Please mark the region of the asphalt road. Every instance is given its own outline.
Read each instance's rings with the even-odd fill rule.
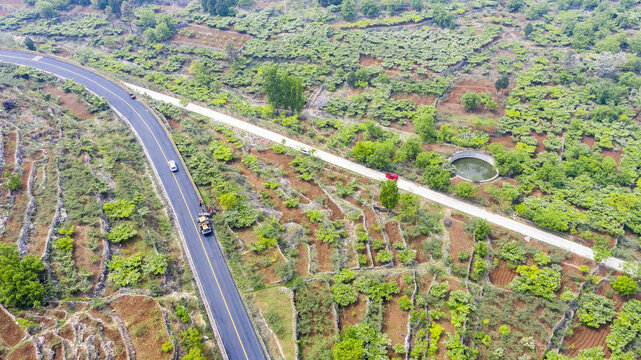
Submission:
[[[489,222],[537,240],[560,248],[586,258],[594,259],[593,250],[585,246],[558,235],[500,214],[491,212],[481,207],[430,189],[414,182],[399,178],[398,183],[399,188],[451,208],[485,220]],[[190,111],[203,115],[221,123],[238,128],[277,143],[283,143],[295,149],[301,149],[313,150],[312,155],[322,160],[353,172],[375,180],[384,181],[385,173],[364,166],[360,164],[323,150],[315,149],[308,145],[255,125],[220,112],[198,105],[190,103],[183,108]],[[167,102],[177,106],[183,107],[177,98],[131,84],[124,84],[137,92],[147,94],[153,99]],[[602,263],[613,269],[622,270],[624,261],[616,258],[607,258]]]
[[[0,51],[0,61],[34,67],[80,83],[96,94],[105,98],[131,125],[141,140],[151,162],[156,171],[167,194],[186,242],[187,250],[193,261],[194,270],[200,280],[199,284],[203,300],[208,305],[220,334],[225,351],[229,359],[261,360],[266,358],[261,345],[225,261],[215,235],[202,236],[197,227],[197,215],[199,211],[199,199],[195,188],[181,164],[177,173],[170,172],[167,164],[167,160],[175,160],[180,164],[179,157],[167,133],[154,115],[139,101],[130,99],[127,91],[115,83],[89,70],[54,58],[27,53],[8,51]]]

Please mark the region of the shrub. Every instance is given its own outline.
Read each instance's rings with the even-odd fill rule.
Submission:
[[[334,301],[340,306],[347,306],[356,302],[358,298],[356,290],[350,285],[342,283],[337,283],[331,286],[331,290]]]
[[[23,183],[21,179],[19,174],[17,174],[11,175],[8,171],[5,176],[7,177],[7,182],[4,184],[6,189],[10,191],[14,191],[19,189],[23,187]]]
[[[616,278],[611,284],[614,290],[618,293],[624,296],[627,296],[635,294],[639,291],[639,287],[637,281],[632,278],[625,275],[621,275]]]
[[[534,255],[534,259],[537,264],[541,266],[547,265],[550,261],[551,261],[550,256],[543,252],[538,252]]]
[[[393,255],[391,251],[386,250],[382,250],[377,253],[376,258],[375,258],[377,262],[382,263],[388,263],[392,261]]]
[[[413,309],[414,307],[411,300],[408,296],[404,295],[405,296],[400,297],[397,302],[401,310],[408,311]]]
[[[379,199],[381,203],[386,209],[391,210],[396,208],[398,204],[400,197],[398,190],[397,181],[388,179],[382,184],[380,192]]]
[[[516,241],[512,241],[505,244],[501,249],[499,253],[499,257],[505,260],[512,266],[525,263],[527,260],[527,252],[525,248],[521,244]]]
[[[579,298],[579,308],[577,311],[577,315],[580,321],[589,327],[598,328],[602,325],[612,320],[612,319],[616,313],[614,301],[591,292],[586,292]]]
[[[103,210],[106,216],[110,218],[110,219],[127,218],[132,214],[135,208],[134,202],[130,200],[117,200],[117,201],[105,203],[103,207]]]
[[[376,301],[389,300],[393,294],[397,294],[400,290],[396,282],[393,280],[384,283],[380,277],[364,275],[357,278],[354,283],[354,287],[359,291],[369,296],[372,300]]]
[[[137,230],[133,228],[133,226],[129,223],[121,223],[110,230],[106,235],[109,240],[114,243],[120,243],[132,238],[138,234]]]
[[[410,265],[415,262],[416,256],[416,251],[412,249],[408,248],[406,248],[401,250],[397,252],[398,260],[405,265]]]
[[[109,274],[109,278],[117,287],[133,286],[137,284],[143,276],[140,270],[143,258],[141,253],[137,253],[129,257],[119,256],[115,256],[107,265],[110,272]]]
[[[508,326],[506,325],[501,325],[499,328],[499,333],[504,336],[506,336],[510,334],[510,330]]]
[[[44,271],[44,267],[40,259],[30,254],[21,259],[16,246],[0,242],[0,302],[6,306],[13,306],[22,308],[27,307],[36,306],[40,304],[44,298],[45,292],[44,286],[40,282],[40,277]]]
[[[190,318],[190,314],[189,310],[185,307],[181,305],[177,305],[175,309],[176,311],[176,315],[181,322],[185,323],[189,322]]]
[[[553,298],[555,292],[561,287],[561,277],[558,265],[555,265],[551,268],[540,269],[535,265],[530,266],[522,265],[517,268],[516,272],[521,275],[514,279],[510,285],[513,290],[519,292],[527,292],[548,299]]]
[[[292,197],[284,201],[284,204],[289,208],[293,208],[298,206],[300,202],[300,199],[297,197]]]
[[[164,353],[168,353],[172,351],[173,351],[174,347],[172,342],[170,341],[172,340],[167,340],[162,346],[162,350]]]
[[[307,215],[309,219],[312,223],[320,223],[324,217],[324,216],[319,210],[315,209],[313,210],[305,211],[305,215]]]
[[[471,197],[475,195],[478,191],[478,187],[468,182],[463,182],[458,184],[454,187],[454,191],[455,195],[461,198],[466,199]]]
[[[334,275],[333,280],[337,283],[348,283],[355,279],[356,277],[356,273],[348,269],[342,269],[341,271]]]

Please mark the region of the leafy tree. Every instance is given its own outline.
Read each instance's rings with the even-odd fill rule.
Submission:
[[[387,335],[376,330],[367,324],[357,324],[343,330],[338,341],[335,345],[332,352],[333,360],[375,360],[388,358],[388,348],[391,344],[391,340],[387,336]]]
[[[625,275],[621,275],[616,278],[611,284],[614,290],[618,293],[624,296],[629,296],[638,293],[639,289],[638,282],[634,279],[630,277]]]
[[[6,306],[10,306],[22,308],[40,305],[44,298],[45,292],[44,286],[40,281],[40,277],[44,271],[44,267],[40,259],[29,253],[21,260],[16,246],[0,242],[0,302]]]
[[[224,194],[220,194],[219,199],[220,206],[224,209],[229,209],[234,207],[238,205],[238,196],[234,193],[222,193]]]
[[[412,303],[412,301],[407,295],[403,295],[403,296],[399,298],[397,302],[401,310],[408,311],[413,309],[414,307]]]
[[[39,1],[36,3],[36,7],[38,10],[39,14],[43,17],[48,18],[52,18],[56,17],[58,13],[52,3],[48,1]]]
[[[380,192],[379,199],[382,205],[389,210],[395,209],[397,207],[400,197],[398,189],[397,181],[388,179],[382,184]]]
[[[405,265],[409,266],[410,265],[415,262],[416,256],[416,251],[410,248],[404,248],[400,250],[399,250],[397,254],[398,258],[399,261]]]
[[[400,290],[396,282],[393,279],[389,282],[383,282],[381,278],[377,276],[365,275],[357,278],[354,282],[354,286],[358,291],[367,295],[374,301],[378,301],[389,300],[393,294],[397,294]]]
[[[411,161],[415,160],[417,155],[421,152],[421,145],[419,140],[416,136],[412,136],[400,146],[396,153],[394,158],[394,162],[402,162]]]
[[[478,219],[475,223],[474,232],[475,239],[478,241],[487,239],[488,236],[490,231],[490,226],[488,222],[486,220],[482,219]]]
[[[467,182],[463,182],[458,184],[454,187],[454,192],[456,196],[466,199],[471,197],[475,195],[478,191],[478,187],[473,185],[472,183]]]
[[[421,11],[423,8],[425,4],[425,0],[410,0],[410,5],[414,11]]]
[[[550,299],[554,297],[554,293],[560,288],[561,282],[561,276],[557,265],[553,265],[553,267],[540,269],[535,265],[530,266],[522,265],[517,268],[516,272],[521,275],[513,280],[510,285],[513,290],[519,292],[525,292],[545,298]]]
[[[290,76],[283,70],[275,65],[271,65],[260,69],[264,79],[263,90],[267,95],[269,103],[276,109],[287,109],[292,112],[300,113],[304,105],[305,101],[303,95],[303,86],[301,80],[297,77]]]
[[[468,91],[461,98],[461,103],[464,109],[469,112],[472,111],[477,110],[481,105],[481,97],[478,93],[474,92]]]
[[[116,243],[120,243],[130,239],[138,234],[137,230],[133,228],[133,226],[129,223],[123,223],[114,227],[107,233],[107,237],[111,242]]]
[[[435,165],[431,165],[426,167],[424,173],[424,180],[427,185],[431,188],[437,190],[444,190],[449,188],[450,184],[450,172],[444,169],[440,166]]]
[[[430,106],[420,106],[417,110],[413,121],[416,133],[420,136],[421,140],[428,142],[431,142],[437,139],[437,133],[435,127],[435,118],[434,120],[435,109]]]
[[[356,278],[356,273],[348,269],[342,269],[341,271],[334,275],[333,280],[334,282],[339,283],[348,283],[350,282]]]
[[[376,18],[379,14],[379,8],[376,0],[366,0],[361,3],[361,13],[367,17],[372,18]]]
[[[637,340],[639,329],[639,324],[641,324],[641,302],[635,299],[633,299],[624,303],[621,311],[610,328],[610,333],[606,339],[606,343],[612,352],[612,358],[617,359],[634,359],[637,357],[635,353],[626,349],[630,343]]]
[[[499,257],[505,260],[512,266],[525,263],[527,260],[527,251],[521,244],[516,241],[512,241],[507,243],[501,248],[499,253]]]
[[[143,257],[139,252],[129,257],[121,256],[115,256],[112,260],[108,262],[107,266],[110,272],[109,274],[109,278],[117,287],[134,286],[142,279],[141,268]]]
[[[12,175],[8,172],[6,172],[7,182],[4,184],[6,189],[10,191],[15,191],[23,187],[23,183],[21,179],[19,174],[14,174]]]
[[[498,91],[507,88],[509,85],[509,76],[506,74],[505,74],[495,81],[495,89]]]
[[[115,200],[117,201],[109,202],[104,204],[103,209],[105,215],[111,219],[117,219],[128,218],[133,212],[135,208],[134,202],[130,200]]]
[[[442,28],[454,28],[454,15],[448,11],[443,4],[434,4],[432,11],[432,21],[436,24]]]
[[[537,252],[534,256],[534,259],[537,264],[541,266],[547,265],[551,260],[550,256],[545,253],[540,251],[541,252]]]
[[[225,16],[231,15],[230,8],[236,5],[236,0],[201,0],[201,5],[204,11],[212,15]]]
[[[380,263],[388,263],[392,261],[393,257],[393,255],[391,251],[387,250],[382,250],[377,253],[375,260]]]
[[[508,326],[506,325],[501,325],[499,328],[499,333],[504,336],[506,336],[510,334],[510,330]]]
[[[35,45],[33,41],[30,37],[25,37],[24,42],[25,47],[29,50],[33,51],[37,50],[36,49]]]
[[[358,300],[358,296],[356,290],[350,285],[342,283],[337,283],[331,286],[331,290],[334,301],[340,306],[346,306],[350,305],[354,303]]]
[[[525,1],[523,0],[509,0],[507,3],[507,7],[508,11],[513,12],[517,12],[521,10],[525,5]]]
[[[342,3],[341,14],[344,19],[348,21],[353,20],[356,16],[356,9],[354,0],[344,0]]]
[[[602,296],[596,294],[592,292],[586,292],[579,298],[579,308],[577,311],[577,315],[580,321],[589,327],[598,328],[602,325],[610,322],[616,313],[615,305],[614,301]]]

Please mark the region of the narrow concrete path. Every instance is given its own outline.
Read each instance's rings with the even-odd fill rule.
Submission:
[[[399,178],[397,186],[401,189],[454,209],[476,217],[485,219],[489,222],[510,230],[576,254],[585,258],[594,259],[593,251],[589,248],[557,235],[547,232],[535,227],[512,219],[506,216],[491,212],[483,208],[433,190],[419,184]],[[288,146],[300,150],[305,149],[310,150],[314,149],[313,156],[332,164],[375,180],[383,181],[386,177],[384,173],[364,166],[355,162],[333,154],[310,146],[282,135],[228,115],[205,107],[190,103],[185,106],[181,106],[179,98],[166,95],[155,91],[131,84],[124,84],[139,93],[146,94],[155,100],[163,101],[210,118],[216,121],[242,130],[278,143],[283,143]],[[609,258],[603,261],[604,265],[617,270],[622,270],[624,261],[616,258]]]

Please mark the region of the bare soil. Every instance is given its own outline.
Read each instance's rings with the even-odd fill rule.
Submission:
[[[74,114],[84,120],[86,120],[95,117],[92,113],[88,111],[86,104],[80,100],[78,96],[72,93],[68,93],[63,90],[59,87],[44,86],[43,90],[49,93],[55,97],[59,97],[61,106],[69,110]]]
[[[409,320],[409,316],[410,312],[408,311],[401,310],[397,302],[399,298],[403,296],[408,287],[400,274],[395,278],[400,290],[398,294],[394,295],[391,300],[387,301],[384,305],[383,327],[382,331],[388,335],[391,341],[392,346],[398,344],[405,345],[405,338],[407,334],[407,323]],[[396,353],[390,350],[391,355]],[[389,357],[391,358],[399,355],[394,355]]]
[[[481,79],[473,79],[469,80],[465,80],[456,85],[448,94],[447,100],[438,103],[437,108],[439,112],[460,116],[462,115],[467,116],[471,114],[464,109],[461,103],[461,97],[468,91],[480,93],[485,92],[489,92],[493,96],[495,101],[499,104],[499,108],[495,111],[481,110],[474,111],[472,114],[477,115],[482,115],[488,117],[498,117],[503,116],[504,111],[498,98],[496,90],[493,81]]]
[[[502,287],[507,287],[511,282],[517,275],[514,271],[510,270],[508,266],[506,261],[500,260],[498,265],[495,269],[491,271],[489,275],[491,283],[494,285]]]
[[[346,307],[340,307],[339,314],[341,330],[362,322],[365,318],[367,311],[367,299],[365,295],[359,294],[357,302]]]
[[[137,358],[144,359],[172,359],[174,354],[162,352],[162,344],[169,340],[168,336],[163,325],[162,312],[159,306],[153,299],[146,296],[124,296],[109,304],[122,320],[129,331],[133,346],[136,352]]]
[[[591,328],[581,324],[572,331],[574,331],[572,335],[565,339],[564,344],[565,349],[564,354],[573,357],[577,355],[580,350],[599,346],[603,348],[606,358],[610,357],[611,353],[610,349],[606,346],[606,338],[609,333],[610,326],[609,324],[603,325],[597,329]],[[575,345],[572,350],[571,345]]]
[[[4,309],[0,309],[0,339],[6,344],[10,347],[17,345],[20,341],[26,335],[24,331],[13,320],[7,313]]]
[[[506,148],[514,148],[517,144],[512,140],[510,135],[501,135],[503,136],[490,137],[489,142],[492,143],[499,143],[503,144]]]
[[[453,263],[458,264],[462,264],[462,262],[458,259],[459,252],[465,251],[469,254],[471,254],[474,243],[473,239],[471,238],[463,228],[464,222],[455,218],[456,215],[453,216],[454,221],[451,227],[446,229],[450,235],[450,252],[452,257]],[[463,264],[467,264],[468,260],[466,260]]]
[[[95,284],[100,275],[102,260],[101,253],[102,255],[102,241],[98,241],[99,245],[97,249],[93,252],[89,247],[89,237],[88,232],[91,228],[90,226],[83,225],[75,227],[76,231],[73,236],[74,238],[73,259],[79,269],[83,268],[89,271],[92,275],[91,281]]]
[[[37,360],[36,354],[36,350],[34,345],[31,341],[27,341],[23,343],[23,344],[16,348],[8,355],[7,360]]]
[[[194,37],[189,37],[178,31],[170,40],[171,41],[190,44],[197,45],[219,49],[224,49],[226,42],[232,42],[235,48],[239,49],[247,42],[252,39],[252,36],[229,30],[220,30],[198,25],[191,25],[188,29],[194,32]]]

